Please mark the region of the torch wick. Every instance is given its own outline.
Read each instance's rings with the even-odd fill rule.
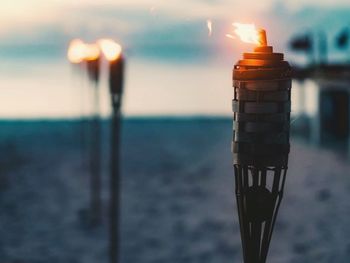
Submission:
[[[259,38],[260,46],[267,46],[267,40],[266,31],[263,29],[259,29],[258,34],[259,34]]]

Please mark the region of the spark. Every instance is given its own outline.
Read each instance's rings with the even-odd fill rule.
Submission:
[[[212,34],[212,21],[208,19],[207,22],[208,34],[209,38]]]

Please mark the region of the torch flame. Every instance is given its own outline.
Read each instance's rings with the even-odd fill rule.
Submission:
[[[75,39],[70,42],[67,54],[67,56],[70,62],[76,64],[80,63],[85,59],[86,55],[86,47],[83,41],[79,39]]]
[[[117,43],[114,41],[110,39],[100,39],[98,42],[98,44],[103,53],[105,57],[108,61],[113,61],[117,60],[120,56],[122,51],[122,47]]]
[[[208,19],[207,21],[208,35],[209,36],[213,35],[212,34],[212,21]]]
[[[248,24],[236,23],[238,22],[231,24],[235,27],[234,32],[243,42],[250,43],[254,44],[259,45],[261,44],[261,40],[259,35],[259,31],[256,28],[254,24]],[[227,34],[226,36],[232,38],[232,35]]]
[[[226,37],[233,39],[235,39],[235,36],[234,36],[230,34],[226,34]]]
[[[96,44],[85,44],[85,60],[89,61],[96,60],[99,58],[100,54],[100,50],[98,45]]]

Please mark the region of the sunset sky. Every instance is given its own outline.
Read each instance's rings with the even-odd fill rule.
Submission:
[[[79,116],[82,107],[78,102],[81,95],[76,87],[82,85],[80,80],[72,76],[71,68],[66,58],[66,52],[69,41],[74,38],[80,38],[88,42],[93,42],[102,37],[112,38],[122,44],[128,61],[124,113],[129,115],[228,115],[232,112],[230,108],[231,92],[231,70],[234,62],[241,57],[242,53],[252,49],[251,45],[224,36],[232,30],[231,22],[253,23],[267,30],[269,43],[278,51],[285,53],[285,58],[293,63],[306,63],[306,54],[297,54],[288,48],[288,43],[292,37],[298,34],[311,33],[317,38],[318,32],[326,32],[331,60],[350,59],[350,51],[337,51],[334,45],[334,37],[346,26],[350,26],[350,0],[310,0],[306,1],[290,0],[239,1],[227,0],[190,0],[186,1],[134,0],[86,0],[82,1],[66,0],[5,0],[1,2],[0,15],[0,75],[3,87],[1,95],[3,99],[0,109],[0,117],[10,118],[53,117],[70,117]],[[104,112],[108,114],[108,97],[106,89],[101,102]],[[209,38],[206,22],[209,18],[213,23],[213,33]],[[15,101],[19,106],[13,107]]]
[[[192,0],[186,1],[134,0],[123,0],[119,1],[105,0],[94,1],[90,0],[79,1],[65,0],[10,0],[4,0],[0,10],[0,55],[20,55],[25,57],[31,55],[58,55],[72,37],[80,37],[90,41],[102,36],[110,36],[117,39],[129,48],[132,52],[150,57],[167,57],[170,53],[182,56],[194,56],[193,52],[198,52],[198,48],[204,53],[226,45],[225,33],[230,30],[230,23],[234,21],[247,22],[253,22],[260,26],[268,28],[269,38],[276,45],[281,48],[289,40],[290,35],[298,31],[324,29],[332,33],[336,33],[336,29],[350,23],[350,1],[344,0],[333,1],[329,0],[318,1],[314,0],[305,1],[291,0],[240,1],[224,0]],[[212,39],[208,39],[205,23],[210,18],[213,22],[213,34]]]

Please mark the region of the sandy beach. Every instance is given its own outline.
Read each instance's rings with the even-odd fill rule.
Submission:
[[[123,121],[122,148],[122,174],[121,263],[217,263],[242,262],[240,237],[234,192],[234,182],[230,148],[232,128],[231,119],[189,119],[128,119]],[[103,123],[103,143],[102,147],[103,171],[103,223],[92,230],[86,223],[89,192],[88,170],[88,154],[82,150],[88,149],[88,135],[82,132],[80,121],[1,121],[0,126],[1,163],[0,210],[0,263],[81,262],[107,262],[107,222],[109,141],[108,122]],[[350,165],[346,156],[335,151],[315,147],[293,137],[285,192],[272,240],[268,261],[272,263],[327,263],[347,263],[350,257],[350,204],[347,200],[350,196]]]

